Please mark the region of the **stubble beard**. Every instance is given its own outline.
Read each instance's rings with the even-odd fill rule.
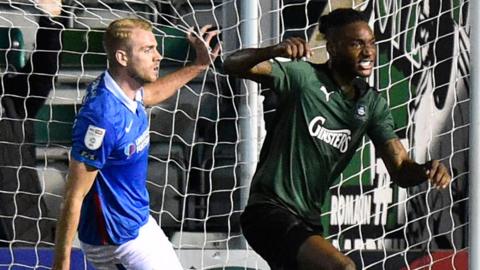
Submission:
[[[130,68],[126,71],[128,71],[128,75],[139,84],[141,85],[139,86],[143,86],[147,83],[153,82],[155,80],[151,80],[145,76],[143,76],[138,72],[134,69],[132,68]]]

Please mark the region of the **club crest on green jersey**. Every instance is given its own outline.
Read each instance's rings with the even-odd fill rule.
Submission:
[[[367,117],[367,107],[363,104],[359,103],[361,104],[357,104],[355,109],[354,116],[357,119],[365,121]]]

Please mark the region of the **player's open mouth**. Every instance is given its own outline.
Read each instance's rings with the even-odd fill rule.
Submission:
[[[369,59],[362,59],[359,63],[360,67],[363,69],[369,69],[373,68],[373,61]]]

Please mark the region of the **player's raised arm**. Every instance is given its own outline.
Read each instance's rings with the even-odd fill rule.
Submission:
[[[187,34],[187,38],[190,44],[195,49],[196,58],[193,64],[184,67],[176,71],[161,77],[155,81],[144,86],[145,91],[144,96],[144,103],[146,106],[155,105],[165,100],[177,92],[177,90],[182,87],[201,73],[208,69],[210,65],[219,55],[221,48],[220,44],[218,44],[212,49],[210,49],[210,44],[213,38],[218,35],[218,31],[212,29],[212,25],[206,25],[200,29],[199,33],[194,33],[192,28]]]
[[[273,46],[262,48],[249,48],[240,50],[232,54],[225,59],[224,65],[224,69],[227,74],[247,79],[250,79],[260,83],[269,83],[272,68],[269,60],[276,57],[282,57],[294,59],[299,59],[305,57],[310,57],[311,51],[307,43],[304,39],[292,37],[294,38],[289,38],[280,43]]]
[[[435,188],[446,188],[450,182],[451,178],[446,167],[437,160],[432,160],[424,164],[419,164],[409,158],[405,149],[399,139],[393,139],[388,141],[383,145],[376,146],[386,166],[393,181],[401,187],[408,187],[416,185],[428,180]]]

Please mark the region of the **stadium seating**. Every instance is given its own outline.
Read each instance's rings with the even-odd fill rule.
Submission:
[[[25,65],[25,60],[24,41],[22,32],[19,28],[1,27],[0,30],[0,69],[6,69],[9,65],[11,70],[12,66],[16,71]]]

